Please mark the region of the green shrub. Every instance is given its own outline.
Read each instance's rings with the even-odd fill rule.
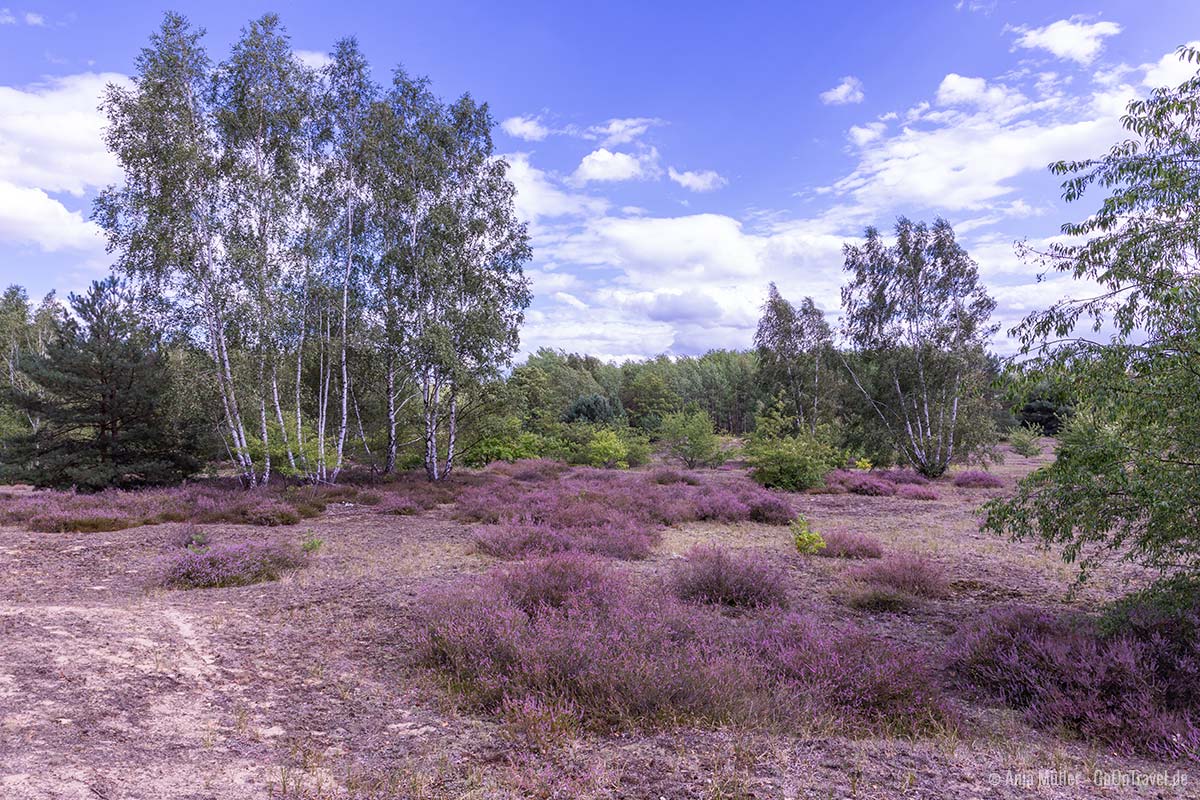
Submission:
[[[595,467],[614,468],[628,468],[628,448],[623,440],[615,431],[608,429],[597,430],[588,443],[585,451],[587,464]]]
[[[800,513],[789,525],[797,551],[803,554],[816,554],[825,549],[826,543],[820,533],[812,530],[806,516]]]
[[[1009,441],[1015,452],[1024,457],[1033,457],[1041,454],[1042,450],[1039,439],[1044,433],[1040,425],[1033,424],[1028,427],[1017,427],[1009,434]]]
[[[648,438],[630,428],[621,429],[619,434],[626,448],[625,462],[631,467],[643,466],[650,461],[651,453],[651,446]]]
[[[803,490],[821,485],[826,474],[838,466],[842,456],[835,448],[810,436],[801,435],[776,439],[757,439],[746,449],[747,460],[752,469],[751,475],[756,481],[765,486],[793,491]]]
[[[498,435],[486,437],[473,447],[467,456],[465,463],[469,466],[482,466],[499,461],[511,463],[520,460],[539,458],[543,453],[545,445],[543,438],[532,432],[521,432],[515,435]]]
[[[680,461],[689,468],[700,466],[715,466],[723,460],[720,440],[714,430],[713,422],[704,410],[668,414],[664,417],[659,430],[659,434],[667,455]]]

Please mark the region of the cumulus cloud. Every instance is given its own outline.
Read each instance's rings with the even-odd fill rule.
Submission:
[[[17,20],[9,8],[0,8],[0,25],[9,25],[16,24]]]
[[[40,189],[20,186],[0,179],[0,242],[35,245],[45,252],[72,250],[99,252],[103,250],[104,240],[99,228],[77,211],[69,211],[63,204]]]
[[[529,116],[514,116],[503,120],[501,124],[502,130],[509,135],[527,141],[543,141],[552,131],[543,124],[539,117]]]
[[[855,76],[844,76],[838,85],[820,94],[821,101],[827,105],[860,104],[865,98],[862,82]]]
[[[572,181],[579,186],[591,182],[616,182],[657,177],[659,171],[657,165],[658,153],[653,147],[638,155],[617,151],[611,151],[603,147],[585,155],[572,175]]]
[[[1009,31],[1020,34],[1014,43],[1014,48],[1039,49],[1047,51],[1061,59],[1071,60],[1085,66],[1091,64],[1103,49],[1105,38],[1117,35],[1122,31],[1122,25],[1109,21],[1087,22],[1085,17],[1076,16],[1065,20],[1059,20],[1041,28],[1031,28],[1024,26],[1009,27]]]
[[[63,249],[102,249],[95,226],[54,194],[79,198],[120,178],[120,170],[104,146],[103,133],[105,120],[98,107],[105,85],[125,82],[123,75],[86,73],[50,79],[45,82],[22,87],[0,86],[0,202],[0,241],[33,244],[48,252]]]
[[[664,124],[662,120],[655,118],[637,117],[635,118],[619,118],[611,119],[600,125],[595,125],[588,128],[582,134],[584,138],[599,140],[601,148],[605,148],[632,143],[643,135],[652,127]]]
[[[43,27],[46,23],[44,16],[35,12],[26,12],[23,16],[26,25],[37,27]]]
[[[578,193],[565,191],[557,186],[550,175],[532,165],[526,153],[505,154],[503,158],[509,165],[508,176],[517,189],[515,203],[518,215],[526,221],[535,222],[541,219],[569,216],[594,215],[604,212],[608,205],[607,200]]]
[[[727,184],[727,180],[714,170],[692,171],[678,171],[673,167],[668,167],[668,175],[670,179],[684,188],[696,192],[708,192],[722,187]]]

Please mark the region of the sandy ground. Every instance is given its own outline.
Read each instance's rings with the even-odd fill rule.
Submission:
[[[1200,797],[1200,768],[1123,758],[1026,726],[1016,714],[963,699],[964,731],[920,740],[804,738],[750,731],[685,729],[576,739],[550,752],[528,752],[499,723],[462,712],[434,678],[411,668],[406,633],[413,599],[420,585],[486,569],[495,562],[470,550],[470,530],[439,509],[416,517],[381,516],[368,507],[336,506],[320,519],[283,529],[205,526],[212,538],[320,538],[325,542],[308,567],[274,583],[238,588],[181,592],[154,588],[161,562],[181,527],[172,523],[101,534],[47,534],[0,527],[0,800],[120,800],[292,798],[609,797],[648,798],[783,798]],[[786,529],[752,525],[692,525],[668,531],[655,557],[630,566],[646,580],[657,580],[675,557],[700,540],[761,549],[788,569],[793,607],[830,619],[852,619],[886,639],[938,650],[960,623],[994,604],[1010,602],[1091,608],[1144,577],[1119,569],[1104,570],[1083,591],[1072,591],[1074,573],[1050,553],[978,532],[976,507],[995,492],[941,486],[935,502],[808,494],[794,498],[817,530],[850,530],[872,534],[889,550],[923,552],[943,565],[954,581],[952,595],[903,614],[864,614],[845,606],[845,561],[801,557],[791,548]],[[1097,785],[1097,771],[1113,782],[1141,772],[1187,779],[1187,785],[1152,788]],[[1039,462],[1011,455],[997,471],[1011,481]]]

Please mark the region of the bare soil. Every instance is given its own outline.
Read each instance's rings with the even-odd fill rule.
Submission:
[[[545,751],[531,750],[496,720],[464,712],[437,679],[411,666],[407,634],[418,587],[490,568],[496,561],[471,551],[471,528],[452,520],[446,507],[408,518],[377,514],[370,506],[333,506],[324,517],[289,528],[202,526],[213,541],[248,538],[323,539],[309,566],[273,583],[226,589],[167,591],[156,587],[162,558],[177,546],[180,524],[162,524],[100,534],[47,534],[0,527],[0,799],[119,800],[294,798],[949,798],[1200,797],[1196,765],[1159,763],[1110,754],[1070,738],[1028,728],[1017,714],[965,696],[959,698],[966,722],[959,732],[915,740],[785,736],[755,731],[676,729],[610,736],[581,736]],[[659,580],[677,556],[696,542],[712,541],[769,552],[790,575],[792,607],[831,620],[854,621],[883,638],[941,652],[960,623],[1001,602],[1090,609],[1146,579],[1127,567],[1102,570],[1083,590],[1073,591],[1075,573],[1052,553],[978,532],[979,503],[1002,490],[967,490],[939,481],[940,500],[929,502],[841,495],[796,495],[795,502],[818,531],[845,530],[874,535],[890,551],[923,552],[943,566],[952,580],[952,595],[903,614],[866,614],[845,605],[847,561],[796,555],[785,529],[770,526],[695,524],[669,530],[653,558],[627,566],[648,581]],[[1150,772],[1188,779],[1186,785],[1151,788],[1095,784],[1097,771],[1114,781]],[[1009,455],[998,471],[1010,483],[1042,460]]]

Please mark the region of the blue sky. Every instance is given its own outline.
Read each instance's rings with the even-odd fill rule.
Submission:
[[[523,333],[523,350],[552,346],[614,358],[748,346],[769,280],[794,300],[809,294],[836,319],[843,244],[870,223],[888,229],[897,215],[951,220],[999,302],[1004,328],[1058,297],[1087,290],[1062,279],[1036,284],[1036,268],[1015,259],[1015,240],[1049,241],[1063,221],[1085,215],[1100,198],[1064,209],[1047,162],[1098,154],[1123,135],[1118,120],[1127,100],[1188,76],[1172,55],[1177,45],[1200,37],[1200,2],[1075,3],[933,0],[918,3],[805,3],[379,3],[295,4],[280,10],[298,51],[313,62],[341,35],[357,35],[382,80],[395,63],[428,77],[445,97],[467,91],[489,102],[497,120],[496,147],[511,162],[520,211],[531,224],[536,254],[528,269],[536,296]],[[33,295],[76,290],[108,269],[102,241],[87,218],[95,190],[119,177],[101,142],[97,97],[106,81],[121,81],[166,7],[158,4],[29,4],[0,0],[0,282],[25,284]],[[249,17],[271,9],[221,2],[171,5],[208,30],[210,52],[220,59]]]

